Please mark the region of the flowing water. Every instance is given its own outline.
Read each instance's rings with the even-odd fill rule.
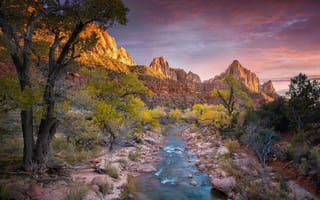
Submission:
[[[210,179],[208,175],[198,170],[194,164],[197,159],[195,156],[191,156],[185,148],[186,143],[183,139],[178,137],[178,133],[183,129],[181,128],[173,128],[169,129],[167,139],[169,140],[159,153],[163,159],[160,163],[155,173],[146,173],[136,178],[135,183],[134,199],[141,200],[211,200],[226,199],[222,197],[212,193]],[[196,181],[196,185],[189,184],[192,181]],[[192,173],[192,178],[188,177]]]

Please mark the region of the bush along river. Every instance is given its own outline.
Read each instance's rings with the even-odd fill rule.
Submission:
[[[197,157],[190,155],[185,148],[186,144],[186,141],[179,137],[179,133],[183,130],[183,127],[177,127],[168,129],[167,144],[161,149],[160,154],[162,160],[159,164],[155,173],[147,173],[135,178],[134,182],[135,186],[135,191],[132,192],[134,197],[133,199],[142,200],[211,200],[226,199],[211,192],[211,184],[210,177],[205,173],[198,170],[194,163],[197,161]]]

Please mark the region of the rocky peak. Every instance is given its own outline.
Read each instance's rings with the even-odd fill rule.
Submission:
[[[165,58],[161,56],[162,57],[158,57],[154,58],[150,64],[150,67],[154,70],[158,72],[163,75],[164,78],[173,80],[177,80],[177,75],[174,70],[173,70],[169,67],[169,63],[168,62]]]
[[[189,71],[187,74],[183,69],[177,68],[171,68],[169,65],[167,60],[163,57],[157,57],[155,58],[154,58],[150,65],[151,68],[156,71],[163,75],[164,78],[173,80],[178,81],[184,81],[196,83],[201,83],[200,77],[198,75],[191,72]]]
[[[276,98],[278,95],[275,90],[275,89],[271,80],[268,81],[262,84],[261,88],[262,92],[266,93],[267,95],[271,97]]]
[[[192,82],[201,83],[201,81],[200,77],[196,74],[190,71],[187,73],[186,79]]]
[[[235,78],[237,80],[245,86],[252,92],[259,93],[260,91],[260,84],[259,79],[256,75],[255,73],[254,73],[242,66],[238,60],[234,60],[230,66],[227,69],[224,74],[224,75],[229,74],[233,75]]]
[[[97,38],[97,41],[94,47],[93,47],[92,51],[96,53],[100,56],[102,57],[106,57],[106,56],[119,61],[124,64],[129,65],[136,65],[136,63],[129,53],[128,53],[126,49],[122,47],[118,48],[115,38],[109,35],[107,31],[101,28],[100,28],[95,24],[90,24],[82,34],[81,32],[81,37],[88,37],[92,34],[90,33],[95,33]]]

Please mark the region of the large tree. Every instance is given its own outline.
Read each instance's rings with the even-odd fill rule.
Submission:
[[[139,127],[141,122],[143,121],[141,116],[147,109],[145,105],[139,96],[146,95],[150,93],[149,89],[139,80],[136,74],[128,74],[121,78],[112,80],[107,82],[108,76],[105,69],[93,69],[91,70],[85,69],[81,71],[90,79],[84,88],[88,93],[91,98],[89,101],[91,105],[86,105],[92,112],[93,122],[99,126],[104,134],[108,136],[109,140],[109,149],[112,150],[116,137],[121,132],[120,128],[125,130],[122,132],[133,133],[135,128]]]
[[[291,82],[289,86],[289,90],[287,94],[289,98],[289,111],[292,117],[291,117],[294,127],[298,130],[303,129],[308,127],[305,126],[312,124],[318,124],[319,126],[320,120],[319,116],[320,112],[320,83],[315,80],[309,80],[305,74],[300,73],[299,75],[291,79]]]
[[[33,108],[31,104],[21,110],[21,121],[24,140],[24,153],[23,164],[26,169],[42,169],[46,168],[48,157],[49,145],[56,131],[58,123],[55,112],[56,96],[56,82],[66,67],[78,57],[77,50],[77,45],[80,44],[79,35],[85,28],[89,24],[95,22],[104,27],[110,27],[115,23],[126,24],[128,10],[124,5],[121,0],[67,0],[63,1],[57,0],[0,0],[0,25],[1,29],[0,36],[6,48],[9,52],[16,69],[22,92],[32,88],[31,82],[30,69],[34,64],[34,55],[39,55],[40,53],[36,51],[34,39],[38,33],[49,42],[47,49],[48,55],[43,58],[41,67],[45,74],[46,78],[42,100],[44,107],[44,111],[37,134],[37,140],[35,144],[33,134]]]
[[[241,86],[239,82],[230,74],[228,74],[224,79],[224,83],[227,85],[227,89],[215,89],[211,92],[211,96],[216,97],[218,97],[221,101],[222,105],[226,108],[229,116],[231,116],[235,111],[236,107],[236,103],[240,104],[241,100],[246,104],[250,103],[250,99],[246,93],[241,89]]]

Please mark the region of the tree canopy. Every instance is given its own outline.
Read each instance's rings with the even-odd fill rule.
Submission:
[[[21,93],[27,93],[33,86],[33,82],[45,82],[42,97],[43,111],[41,120],[37,134],[37,140],[34,144],[33,127],[33,105],[21,109],[21,123],[24,140],[24,156],[23,163],[26,169],[35,168],[41,169],[46,168],[48,157],[50,143],[56,131],[58,124],[55,110],[56,102],[56,82],[61,75],[71,63],[80,56],[81,51],[77,51],[81,44],[80,33],[91,23],[97,23],[103,27],[110,27],[115,23],[126,24],[128,10],[121,0],[75,0],[71,1],[49,0],[5,0],[0,2],[0,43],[9,53],[17,72]],[[44,75],[41,81],[38,76],[34,77],[30,75],[30,69],[37,66]],[[39,41],[37,37],[39,33],[44,41]]]
[[[292,121],[295,128],[299,130],[305,128],[308,124],[319,123],[320,121],[319,115],[320,113],[320,83],[315,80],[309,80],[307,75],[300,73],[299,75],[291,79],[289,87],[289,91],[286,93],[289,98],[289,111],[292,117]]]

